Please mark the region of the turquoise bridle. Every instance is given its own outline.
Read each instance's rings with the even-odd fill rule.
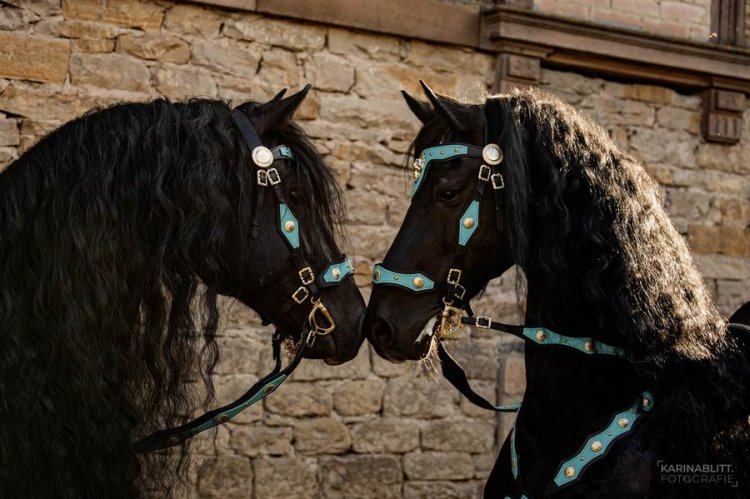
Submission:
[[[479,212],[486,186],[490,185],[495,194],[496,223],[498,231],[503,232],[503,197],[501,193],[505,186],[504,178],[498,170],[504,156],[500,147],[488,141],[484,148],[463,144],[445,144],[425,149],[414,162],[415,179],[412,191],[412,200],[424,182],[430,163],[466,157],[482,158],[484,163],[480,167],[477,186],[471,200],[459,219],[458,249],[445,281],[441,283],[422,271],[401,272],[376,264],[373,269],[372,281],[374,285],[395,286],[413,293],[426,293],[445,289],[444,306],[437,335],[438,340],[451,337],[465,325],[508,333],[541,347],[560,347],[574,350],[584,355],[606,356],[630,361],[633,357],[623,349],[588,338],[564,336],[548,329],[504,324],[485,316],[475,316],[464,294],[466,290],[461,283],[464,251],[479,226]],[[577,453],[561,461],[549,490],[551,494],[578,481],[586,468],[606,455],[614,442],[631,433],[641,416],[653,408],[654,398],[650,391],[643,391],[632,405],[613,415],[608,425],[588,437]],[[444,377],[471,402],[482,408],[499,412],[518,412],[522,404],[494,405],[472,390],[465,372],[438,341],[438,352]],[[519,470],[519,455],[516,445],[516,424],[514,424],[510,437],[511,470],[518,487],[520,499],[527,499]],[[462,317],[464,310],[469,317]]]
[[[278,205],[278,231],[286,243],[291,253],[291,270],[287,267],[280,269],[270,277],[268,286],[281,286],[284,281],[294,280],[289,300],[275,313],[259,312],[264,325],[274,322],[294,307],[304,304],[308,299],[312,305],[298,343],[292,347],[293,356],[285,368],[281,368],[281,345],[285,337],[278,329],[273,335],[272,348],[275,365],[272,371],[257,382],[244,394],[232,403],[211,411],[183,425],[156,432],[135,442],[134,447],[140,453],[174,446],[202,432],[228,421],[247,408],[274,392],[298,366],[307,348],[312,346],[316,337],[331,334],[337,325],[326,307],[321,301],[320,289],[339,285],[355,272],[352,260],[345,256],[340,261],[329,264],[317,275],[307,262],[301,249],[300,232],[300,223],[289,206],[281,186],[282,180],[278,170],[272,165],[277,161],[292,161],[295,155],[288,146],[282,145],[269,149],[263,145],[249,118],[240,109],[233,109],[232,118],[250,147],[252,161],[257,168],[256,181],[260,189],[256,197],[256,206],[251,235],[258,225],[256,218],[263,199],[264,188],[273,189]]]

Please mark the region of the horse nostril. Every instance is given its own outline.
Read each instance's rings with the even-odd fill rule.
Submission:
[[[371,336],[374,341],[382,346],[388,347],[392,345],[395,339],[395,332],[392,326],[387,320],[380,318],[376,318],[371,328]]]

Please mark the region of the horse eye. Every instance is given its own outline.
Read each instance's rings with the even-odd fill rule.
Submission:
[[[438,191],[437,197],[440,201],[449,202],[455,200],[459,194],[459,190],[451,190],[449,189],[447,190]]]

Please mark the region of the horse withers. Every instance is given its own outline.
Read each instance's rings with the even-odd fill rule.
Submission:
[[[505,441],[485,489],[485,497],[746,497],[750,488],[750,364],[746,340],[720,316],[710,298],[683,238],[674,228],[662,206],[657,186],[640,164],[616,146],[603,129],[553,96],[531,90],[490,97],[481,104],[466,104],[436,95],[424,84],[429,104],[404,94],[410,108],[424,124],[415,141],[413,199],[400,230],[382,262],[373,269],[374,286],[366,322],[368,339],[380,355],[393,361],[422,359],[436,346],[446,377],[473,402],[493,410],[519,410],[513,431]],[[495,407],[472,391],[463,372],[441,345],[466,324],[517,336],[525,341],[526,391],[520,407]],[[527,288],[525,326],[502,324],[487,316],[474,316],[469,302],[491,280],[516,265],[525,273]]]
[[[214,392],[210,377],[219,355],[215,340],[219,327],[219,294],[237,298],[278,328],[273,340],[277,358],[280,340],[287,337],[298,354],[336,364],[353,359],[363,341],[364,302],[351,277],[353,264],[340,252],[335,240],[335,225],[342,219],[339,189],[332,174],[300,128],[290,120],[310,88],[284,99],[282,93],[267,103],[248,102],[233,110],[224,102],[198,99],[176,103],[161,99],[149,103],[123,104],[92,112],[53,131],[0,174],[0,421],[0,485],[3,497],[138,497],[155,488],[165,496],[177,477],[186,475],[187,437],[223,421],[278,386],[287,372],[276,370],[231,407],[142,442],[141,448],[133,442],[154,431],[185,423],[196,409],[209,406]],[[179,451],[137,455],[137,451],[176,445]]]

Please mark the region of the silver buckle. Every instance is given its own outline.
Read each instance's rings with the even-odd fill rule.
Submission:
[[[272,185],[276,185],[280,183],[281,181],[278,171],[274,168],[270,168],[266,171],[266,175],[270,184]]]
[[[504,179],[501,173],[496,173],[492,175],[491,176],[491,182],[494,190],[496,190],[503,189],[505,186]]]
[[[258,185],[263,186],[267,186],[268,184],[268,178],[267,174],[265,170],[258,170],[257,175],[257,181]]]
[[[453,284],[455,289],[453,295],[456,299],[463,300],[466,290],[463,286],[457,283]]]
[[[292,299],[298,304],[302,304],[306,300],[310,294],[308,290],[305,286],[300,286],[292,295]]]
[[[491,329],[492,321],[490,317],[480,315],[475,318],[475,326],[479,328],[487,329]]]
[[[298,274],[303,285],[307,285],[312,283],[315,279],[315,276],[313,272],[310,267],[305,267],[299,271]]]
[[[480,168],[478,178],[481,180],[486,182],[490,180],[492,172],[491,168],[486,165],[482,165]]]
[[[450,285],[451,284],[457,285],[460,281],[462,275],[462,271],[460,269],[450,268],[448,274],[447,281]]]

